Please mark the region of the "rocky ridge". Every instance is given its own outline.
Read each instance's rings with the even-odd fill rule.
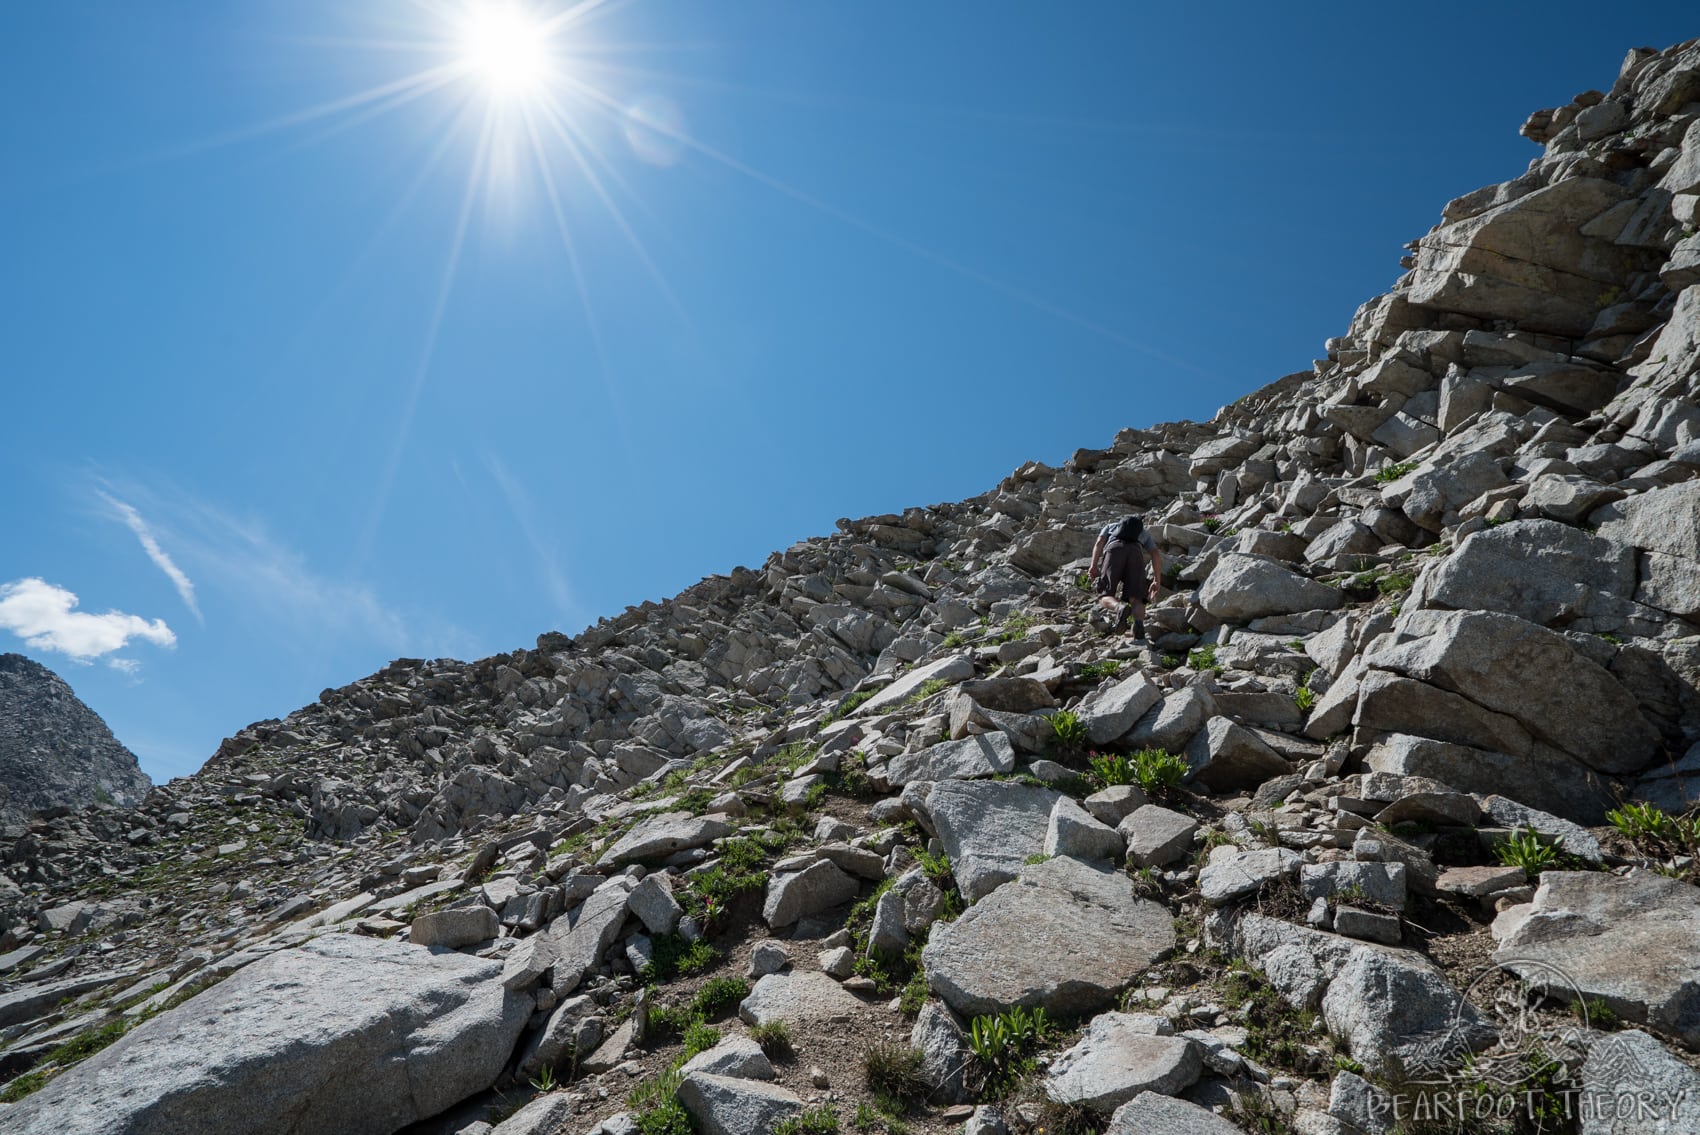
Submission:
[[[864,1129],[1381,1133],[1458,1089],[1570,1106],[1553,1131],[1683,1131],[1700,1125],[1697,830],[1678,821],[1700,793],[1700,476],[1700,45],[1630,52],[1614,85],[1530,117],[1522,132],[1544,148],[1522,177],[1457,198],[1321,360],[1196,423],[1130,430],[1056,468],[1031,462],[979,498],[863,520],[585,631],[481,662],[407,660],[230,739],[197,776],[156,788],[134,809],[103,805],[9,826],[0,840],[0,1074],[0,1131],[287,1130],[330,1099],[322,1130],[488,1132],[764,1131],[832,1109]],[[1093,624],[1080,578],[1098,524],[1143,511],[1170,568],[1144,644]],[[1624,1086],[1665,1102],[1654,1119],[1615,1110]],[[229,1058],[208,1058],[221,1029],[241,1035]],[[485,1115],[492,1087],[523,1108]]]
[[[57,808],[76,808],[98,801],[126,805],[138,804],[152,786],[133,754],[115,739],[101,718],[81,702],[61,678],[26,656],[0,653],[0,822],[17,823],[33,812]]]

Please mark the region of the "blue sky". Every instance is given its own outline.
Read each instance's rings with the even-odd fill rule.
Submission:
[[[25,652],[63,675],[159,780],[190,773],[243,724],[290,711],[401,656],[483,657],[665,595],[859,516],[978,494],[1029,458],[1057,462],[1129,425],[1207,416],[1242,393],[1309,363],[1358,306],[1396,279],[1402,243],[1426,232],[1448,198],[1518,174],[1539,151],[1515,132],[1526,113],[1611,82],[1629,46],[1667,46],[1700,30],[1680,4],[1436,4],[1417,9],[1356,5],[685,2],[522,3],[525,18],[468,11],[508,0],[70,0],[9,7],[0,39],[0,392],[0,649]],[[540,49],[522,29],[550,21]]]

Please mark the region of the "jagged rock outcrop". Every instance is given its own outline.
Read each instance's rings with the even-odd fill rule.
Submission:
[[[16,822],[37,811],[53,808],[78,808],[96,801],[132,806],[142,799],[152,785],[132,753],[115,739],[101,718],[78,699],[69,686],[49,669],[20,654],[0,654],[0,824]]]
[[[1692,983],[1697,827],[1637,803],[1682,812],[1700,798],[1700,244],[1700,44],[1631,52],[1614,86],[1532,117],[1523,132],[1545,148],[1522,177],[1451,201],[1390,292],[1366,303],[1320,359],[1199,422],[1128,430],[1056,467],[1030,462],[977,498],[860,520],[583,632],[478,662],[406,660],[229,739],[196,777],[154,789],[131,811],[104,804],[35,818],[0,838],[0,1061],[15,1096],[52,1100],[83,1076],[62,1042],[124,1028],[305,942],[351,932],[478,956],[482,995],[534,999],[540,1008],[500,1057],[564,1081],[574,1129],[629,1133],[629,1106],[730,1129],[824,1106],[874,1105],[868,1047],[899,1035],[895,1013],[915,1013],[916,1074],[937,1098],[908,1120],[944,1130],[939,1100],[981,1099],[965,1130],[1033,1130],[1044,1117],[1034,1101],[990,1100],[1007,1069],[963,1055],[963,1029],[1026,1051],[1049,1046],[1053,1105],[1111,1108],[1108,1131],[1290,1129],[1351,1135],[1414,1081],[1473,1084],[1544,1021],[1540,1053],[1578,1083],[1610,1083],[1609,1034],[1557,1024],[1478,964],[1493,933],[1512,972],[1565,967],[1586,1014],[1595,1000],[1635,1023],[1636,1082],[1688,1083],[1696,1045]],[[1097,527],[1133,509],[1144,513],[1167,570],[1142,643],[1095,625],[1079,579]],[[711,1053],[723,1030],[745,1041],[739,1057],[680,1077],[686,1042]],[[1088,1042],[1063,1059],[1056,1017],[1092,1041],[1133,1031],[1137,1060]],[[785,1025],[797,1060],[748,1060]]]

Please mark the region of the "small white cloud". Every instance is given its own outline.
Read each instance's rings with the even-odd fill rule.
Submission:
[[[141,670],[141,664],[138,660],[125,658],[107,658],[107,666],[128,676],[135,676]]]
[[[116,611],[97,615],[75,610],[80,600],[74,593],[38,578],[28,578],[0,585],[0,628],[20,636],[31,648],[59,652],[81,662],[123,649],[132,638],[167,647],[174,646],[177,638],[162,619],[150,620]]]
[[[199,622],[205,623],[197,602],[194,584],[163,549],[147,523],[131,505],[97,490],[98,495],[117,512],[123,521],[137,537],[151,561],[170,579],[183,602]]]

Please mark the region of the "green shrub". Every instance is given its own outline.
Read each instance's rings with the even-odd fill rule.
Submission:
[[[916,860],[928,878],[942,887],[954,884],[954,875],[952,866],[947,855],[942,852],[935,854],[924,848],[916,850]]]
[[[875,787],[867,772],[867,755],[858,750],[843,757],[838,770],[829,775],[829,781],[840,794],[859,800],[877,799],[886,795]]]
[[[1700,817],[1684,818],[1674,817],[1653,805],[1642,803],[1631,803],[1607,813],[1607,820],[1621,835],[1643,848],[1651,847],[1661,851],[1668,851],[1691,848],[1700,843]]]
[[[1301,686],[1296,689],[1294,696],[1294,702],[1301,713],[1308,713],[1314,706],[1317,699],[1316,693],[1307,686]]]
[[[873,697],[876,691],[870,690],[852,692],[822,721],[824,725],[840,719],[848,715],[864,703]]]
[[[1117,675],[1120,671],[1122,664],[1119,659],[1106,659],[1084,664],[1078,673],[1082,679],[1095,680]]]
[[[654,938],[652,942],[652,959],[639,976],[645,983],[664,982],[681,975],[700,972],[714,963],[719,957],[718,953],[704,938],[692,943],[675,933]]]
[[[45,1062],[56,1065],[66,1065],[80,1061],[102,1050],[122,1037],[131,1028],[131,1023],[121,1018],[110,1022],[103,1026],[82,1033],[61,1044],[49,1053]]]
[[[1145,749],[1132,754],[1131,761],[1135,781],[1146,795],[1160,794],[1179,785],[1187,776],[1189,767],[1185,759],[1163,750]]]
[[[16,1103],[43,1087],[49,1079],[48,1073],[42,1069],[26,1073],[17,1077],[0,1090],[0,1103]]]
[[[727,976],[711,979],[699,990],[692,1003],[692,1008],[705,1019],[712,1019],[732,1010],[749,994],[750,988],[748,982],[741,978]]]
[[[675,1095],[682,1081],[678,1070],[681,1060],[658,1076],[641,1082],[628,1094],[627,1103],[641,1135],[694,1135],[688,1114]]]
[[[752,837],[739,837],[728,840],[722,845],[719,860],[711,866],[685,877],[674,897],[687,912],[697,918],[709,930],[739,895],[765,887],[767,875],[764,869],[770,850]],[[704,940],[687,949],[696,951],[691,960],[693,964],[683,965],[672,971],[662,964],[664,939],[656,939],[656,968],[663,980],[673,972],[695,972],[712,962],[715,956]]]
[[[1215,644],[1208,644],[1190,652],[1187,657],[1187,665],[1195,670],[1221,673],[1225,666],[1217,661]]]
[[[815,747],[805,742],[792,742],[782,747],[770,758],[770,762],[777,763],[784,771],[786,775],[791,775],[814,758],[816,751]]]
[[[1515,832],[1495,849],[1501,864],[1521,868],[1530,879],[1536,878],[1541,871],[1555,863],[1559,857],[1559,851],[1554,847],[1543,843],[1532,829],[1526,828],[1521,832]]]
[[[1383,484],[1392,482],[1408,474],[1417,468],[1417,462],[1403,462],[1384,465],[1376,471],[1373,476],[1374,482]]]
[[[1067,710],[1062,710],[1048,717],[1053,736],[1053,742],[1056,748],[1066,751],[1075,751],[1087,741],[1087,728],[1075,712]]]
[[[975,1017],[970,1026],[969,1041],[984,1094],[996,1098],[1008,1094],[1019,1080],[1033,1072],[1032,1053],[1052,1036],[1052,1027],[1042,1007],[1029,1011],[1017,1005],[1006,1013]]]
[[[1029,630],[1036,624],[1036,619],[1020,612],[1007,618],[1003,625],[1003,631],[993,641],[997,643],[1003,643],[1016,641],[1026,636]]]
[[[1387,573],[1378,577],[1376,581],[1376,589],[1382,595],[1387,596],[1403,594],[1409,592],[1414,584],[1414,574],[1408,571]]]
[[[685,1031],[683,1039],[685,1055],[688,1059],[712,1048],[721,1041],[721,1031],[697,1019]]]
[[[909,703],[921,703],[935,694],[947,688],[952,684],[949,680],[941,678],[933,678],[923,682],[913,694],[908,699]]]
[[[1094,754],[1089,757],[1090,776],[1096,783],[1105,788],[1133,783],[1136,775],[1133,767],[1126,756],[1121,754]]]

